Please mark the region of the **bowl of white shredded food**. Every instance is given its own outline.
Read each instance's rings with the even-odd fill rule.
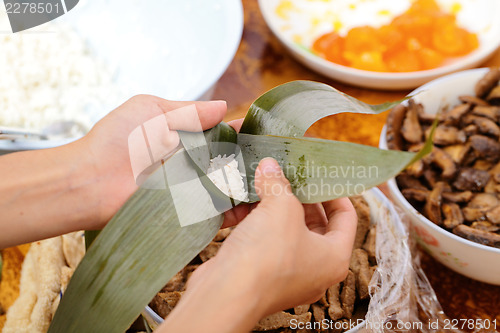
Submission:
[[[119,87],[113,82],[112,73],[99,58],[90,53],[84,39],[73,30],[62,24],[49,23],[39,27],[32,33],[0,34],[0,106],[0,126],[7,127],[21,128],[32,131],[41,131],[52,124],[63,121],[73,121],[81,125],[82,129],[72,138],[50,138],[46,140],[29,139],[25,138],[14,140],[0,140],[0,153],[21,150],[39,149],[57,146],[69,142],[86,133],[98,119],[106,113],[105,108],[117,103],[121,96]],[[8,19],[6,13],[0,13],[0,29],[8,31]]]
[[[0,13],[0,30],[6,32],[0,35],[0,127],[11,127],[39,131],[55,123],[66,121],[76,122],[81,130],[70,137],[51,137],[47,140],[28,139],[0,140],[0,154],[15,151],[55,147],[72,141],[86,134],[96,122],[133,95],[149,94],[172,100],[191,100],[210,99],[214,85],[230,64],[240,42],[243,25],[243,15],[241,2],[236,0],[194,0],[187,3],[171,0],[159,2],[153,1],[129,1],[108,0],[103,2],[80,1],[76,7],[61,18],[20,33],[6,33],[11,30],[6,13]]]

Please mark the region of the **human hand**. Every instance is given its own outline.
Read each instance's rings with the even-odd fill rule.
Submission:
[[[292,193],[288,182],[276,161],[269,158],[261,161],[256,171],[255,186],[261,201],[238,225],[224,242],[217,255],[199,267],[190,278],[183,298],[170,315],[160,331],[189,332],[200,328],[189,321],[188,314],[195,312],[206,332],[248,332],[257,321],[266,315],[302,304],[314,303],[322,296],[327,288],[345,279],[347,274],[357,225],[357,216],[349,199],[345,198],[314,205],[302,205]],[[208,324],[215,329],[207,330]]]
[[[173,102],[152,96],[141,95],[132,98],[98,122],[88,135],[69,144],[50,149],[27,151],[9,154],[0,157],[0,172],[3,176],[0,189],[0,248],[33,241],[80,230],[102,229],[105,225],[138,187],[137,176],[170,153],[179,144],[178,130],[199,131],[213,127],[221,121],[226,111],[226,103],[222,101],[210,102]]]
[[[222,101],[200,102],[178,102],[165,100],[154,96],[140,95],[131,98],[98,122],[88,134],[78,142],[80,156],[84,157],[89,161],[94,174],[92,178],[97,185],[95,193],[100,199],[100,205],[95,217],[88,220],[89,225],[85,226],[86,229],[101,229],[125,202],[137,189],[137,175],[175,150],[179,143],[179,138],[177,130],[194,131],[206,130],[218,124],[223,118],[226,112],[226,102]],[[148,149],[144,143],[144,136],[142,130],[146,133]],[[131,158],[131,153],[137,155]],[[134,133],[139,134],[137,138]]]
[[[217,262],[232,262],[232,264],[252,268],[253,273],[259,281],[259,290],[255,294],[263,296],[261,305],[267,314],[302,304],[315,302],[322,296],[327,288],[345,278],[348,270],[357,223],[356,213],[349,199],[345,198],[314,205],[302,205],[291,192],[290,184],[274,159],[263,159],[256,172],[256,189],[261,201],[235,229],[224,243],[217,256]]]

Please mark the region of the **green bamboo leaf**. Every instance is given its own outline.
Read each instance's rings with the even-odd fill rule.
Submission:
[[[244,120],[240,133],[297,137],[302,137],[309,127],[317,121],[327,116],[345,112],[368,114],[377,114],[388,110],[409,97],[397,101],[374,105],[367,104],[339,91],[332,87],[322,83],[309,81],[293,81],[276,87],[265,93],[252,104]]]
[[[210,163],[210,159],[214,158],[219,155],[229,155],[234,153],[237,141],[237,134],[235,130],[225,122],[221,122],[213,128],[203,132],[189,132],[179,131],[179,137],[184,147],[195,164],[205,173],[207,172]]]
[[[291,138],[287,137],[238,134],[238,141],[243,153],[249,184],[254,184],[254,172],[260,160],[265,157],[272,156],[277,160],[291,184],[294,193],[302,203],[312,203],[330,200],[341,197],[356,195],[361,193],[388,180],[405,168],[414,158],[418,154],[398,151],[384,150],[369,146],[345,142],[341,142],[311,138]],[[259,201],[253,186],[249,186],[250,190],[249,197],[251,201]]]
[[[87,251],[88,249],[95,239],[99,235],[100,231],[101,230],[89,230],[85,231],[85,247]]]
[[[167,160],[163,168],[158,169],[118,212],[95,240],[75,272],[63,297],[48,332],[108,332],[124,332],[159,290],[165,285],[168,280],[191,260],[210,242],[222,224],[222,217],[213,206],[210,196],[202,185],[196,186],[197,179],[190,179],[186,174],[190,171],[192,176],[197,174],[186,152],[183,149]],[[213,216],[201,222],[182,227],[183,219],[199,219],[210,214],[206,213],[211,211]],[[167,176],[166,173],[176,173],[178,176]],[[179,189],[186,189],[185,194],[180,194]],[[183,182],[190,182],[188,186],[182,186]],[[197,209],[193,210],[193,203],[196,203]],[[204,213],[196,215],[196,211]]]
[[[206,175],[210,163],[210,159],[217,157],[219,155],[224,155],[228,156],[234,154],[242,174],[246,175],[243,158],[238,145],[237,147],[237,133],[231,126],[224,122],[222,122],[213,128],[204,132],[179,132],[180,139],[189,156],[196,166],[200,179],[212,197],[214,204],[220,212],[224,212],[232,208],[242,202],[232,198],[228,201],[228,196],[221,191],[212,182]],[[243,182],[247,184],[245,175]]]

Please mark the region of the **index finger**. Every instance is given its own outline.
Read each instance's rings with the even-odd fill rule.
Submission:
[[[232,127],[233,127],[236,132],[239,132],[242,126],[244,119],[245,118],[241,118],[239,119],[233,120],[228,122],[228,124]]]
[[[325,236],[332,239],[344,241],[346,242],[345,246],[349,245],[352,248],[356,232],[358,218],[355,210],[351,202],[348,198],[340,198],[332,201],[324,202],[323,205],[328,220],[328,224],[326,227],[326,231]]]

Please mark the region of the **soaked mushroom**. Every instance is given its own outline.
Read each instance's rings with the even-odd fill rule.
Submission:
[[[410,201],[415,200],[415,201],[424,202],[426,201],[430,191],[421,189],[410,188],[402,189],[402,193],[405,198]]]
[[[488,137],[483,135],[472,135],[469,139],[471,144],[471,148],[476,152],[477,152],[478,156],[482,157],[487,160],[493,161],[497,161],[500,157],[500,144],[499,142]]]
[[[467,95],[461,95],[463,96],[459,96],[459,100],[463,102],[464,103],[473,104],[471,105],[489,106],[489,103],[475,96]]]
[[[466,155],[469,151],[471,146],[470,147],[470,143],[466,143],[468,144],[463,144],[451,145],[443,148],[443,149],[452,159],[455,163],[460,164],[461,164],[464,159]]]
[[[437,119],[438,124],[434,133],[434,146],[432,152],[420,161],[411,165],[396,179],[404,197],[424,215],[438,225],[465,238],[495,247],[495,239],[500,236],[500,68],[493,68],[482,78],[477,83],[475,87],[476,96],[469,95],[457,96],[460,102],[455,105],[446,106],[436,115],[426,113],[423,106],[411,98],[405,107],[395,108],[394,115],[388,117],[388,121],[393,122],[392,130],[401,132],[392,134],[394,143],[388,142],[388,146],[397,146],[402,150],[419,151],[423,144],[420,129],[428,138],[433,121]]]
[[[476,96],[480,98],[484,97],[488,94],[489,94],[493,87],[497,85],[500,79],[500,68],[491,68],[485,76],[478,81],[475,86],[475,92]]]
[[[500,182],[500,162],[494,166],[494,167],[489,170],[489,172],[494,181],[499,182]]]
[[[435,187],[430,193],[425,204],[424,209],[425,214],[430,220],[439,225],[443,224],[442,223],[441,205],[442,199],[442,194],[444,187],[444,182],[437,182]]]
[[[465,220],[469,222],[485,220],[485,210],[480,208],[465,207],[461,209]]]
[[[446,123],[451,123],[455,124],[471,109],[471,105],[466,103],[464,104],[460,104],[454,107],[450,110],[444,115],[444,119]]]
[[[439,177],[438,173],[434,170],[430,168],[428,168],[424,170],[423,178],[424,178],[429,188],[434,188],[439,179]]]
[[[494,195],[486,193],[479,193],[474,196],[467,206],[467,207],[484,209],[488,210],[495,207],[499,204],[499,200],[497,199],[496,195]]]
[[[462,224],[453,229],[453,233],[457,234],[457,235],[475,242],[478,243],[498,248],[500,248],[500,235],[490,232],[473,228]]]
[[[451,157],[443,150],[436,147],[434,147],[430,155],[431,161],[442,170],[442,177],[446,178],[450,178],[454,176],[457,170],[455,163]]]
[[[401,128],[406,115],[407,110],[406,106],[401,104],[393,108],[388,117],[386,134],[387,138],[388,148],[392,150],[403,150],[404,145],[401,133]]]
[[[473,166],[474,169],[486,171],[490,170],[493,164],[491,162],[483,160],[476,160]]]
[[[498,85],[492,89],[486,99],[490,104],[495,105],[499,105],[500,103],[500,85]]]
[[[419,122],[418,115],[416,108],[414,107],[414,103],[411,103],[406,113],[406,116],[404,120],[401,128],[401,132],[405,140],[411,143],[418,143],[422,142],[423,136],[423,132],[421,126]]]
[[[491,222],[485,221],[476,221],[471,224],[471,227],[477,229],[486,231],[491,232],[496,232],[500,230],[500,226],[492,224]]]
[[[485,117],[495,122],[497,121],[500,113],[500,107],[494,106],[475,106],[473,110],[472,109],[472,114],[478,116]]]
[[[465,132],[460,130],[455,127],[451,127],[442,125],[436,127],[434,134],[434,144],[442,146],[449,145],[466,142],[467,138]]]
[[[464,133],[469,137],[475,134],[478,134],[478,127],[476,125],[472,124],[468,125],[463,128]]]
[[[486,217],[488,221],[497,225],[500,227],[500,206],[496,206],[496,207],[490,210],[486,213]]]
[[[396,177],[398,184],[404,188],[409,188],[427,190],[426,186],[424,186],[420,180],[410,175],[405,172],[402,173]]]
[[[459,205],[454,203],[446,203],[442,205],[442,212],[444,216],[443,224],[445,228],[452,229],[459,225],[463,223],[464,219]]]
[[[466,190],[473,191],[477,192],[484,188],[484,187],[491,177],[487,171],[472,169],[474,168],[464,168],[459,171],[458,175],[453,185],[453,186],[459,190],[466,191]]]
[[[431,124],[438,118],[439,121],[443,119],[442,115],[440,115],[430,114],[423,111],[423,108],[420,108],[418,113],[418,117],[421,123],[424,124],[429,125]]]
[[[467,120],[472,124],[476,125],[479,132],[485,135],[491,136],[498,139],[500,136],[500,129],[498,125],[493,121],[490,119],[483,117],[476,116],[472,116]],[[464,135],[465,137],[465,132]]]
[[[496,188],[498,184],[492,179],[490,177],[490,179],[486,185],[483,190],[485,192],[483,193],[487,193],[496,194],[497,192],[497,188]]]
[[[425,168],[424,163],[422,160],[418,160],[407,167],[406,171],[412,176],[417,178],[423,175],[424,169]]]
[[[457,203],[462,203],[469,202],[474,194],[470,191],[464,191],[462,192],[443,192],[442,195],[445,200]]]

